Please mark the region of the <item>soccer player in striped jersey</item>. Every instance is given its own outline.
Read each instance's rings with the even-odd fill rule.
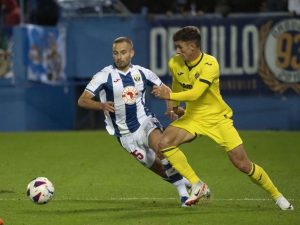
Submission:
[[[232,117],[233,113],[231,109],[222,98],[219,87],[219,65],[217,61],[213,56],[203,53],[200,48],[201,36],[199,29],[193,26],[187,26],[177,31],[173,37],[177,55],[173,56],[169,61],[169,68],[173,78],[172,86],[172,90],[163,86],[155,86],[152,92],[157,97],[178,102],[186,102],[186,110],[183,116],[171,123],[164,132],[159,145],[161,151],[177,171],[188,178],[189,172],[189,168],[185,166],[186,160],[177,146],[193,139],[198,136],[205,135],[212,139],[226,150],[228,156],[234,166],[244,173],[248,174],[249,178],[268,192],[281,210],[293,210],[293,206],[288,201],[278,190],[262,167],[252,162],[248,158],[241,139],[237,131],[233,125]],[[199,200],[203,195],[206,186],[199,178],[197,183],[193,183],[191,195],[185,204],[193,204]]]
[[[186,206],[185,201],[189,196],[186,187],[190,183],[178,173],[163,156],[158,150],[158,141],[162,134],[162,126],[153,113],[151,113],[145,104],[145,97],[146,87],[155,85],[160,86],[165,86],[155,73],[141,66],[130,64],[134,54],[133,43],[128,37],[119,37],[113,41],[112,49],[114,64],[106,67],[94,75],[92,79],[86,87],[78,101],[79,106],[89,109],[104,111],[105,115],[106,129],[109,134],[116,136],[121,145],[133,156],[146,167],[175,185],[181,198],[182,206]],[[190,165],[186,165],[190,168],[189,172],[194,173]],[[99,98],[99,101],[94,100],[95,96]],[[207,191],[206,195],[209,195],[209,191]]]

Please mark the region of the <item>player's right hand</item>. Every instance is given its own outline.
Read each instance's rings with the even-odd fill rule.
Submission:
[[[109,101],[107,102],[103,102],[101,103],[102,109],[104,112],[115,112],[114,103]]]

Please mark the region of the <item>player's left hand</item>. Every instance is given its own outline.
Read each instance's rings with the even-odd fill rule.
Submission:
[[[167,100],[170,99],[170,92],[171,92],[170,88],[166,87],[168,86],[161,85],[163,86],[153,86],[152,94],[154,94],[154,96],[158,98]]]
[[[172,121],[176,120],[177,118],[178,120],[178,115],[172,110],[168,111],[167,112],[166,110],[165,115],[167,115],[168,118]]]
[[[183,116],[185,113],[185,109],[184,108],[179,106],[180,107],[176,107],[173,109],[174,111],[177,115],[179,117]]]

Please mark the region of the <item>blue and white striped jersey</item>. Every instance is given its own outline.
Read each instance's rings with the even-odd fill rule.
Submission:
[[[149,111],[145,104],[145,97],[146,85],[151,86],[156,85],[160,86],[162,82],[157,75],[150,70],[137,65],[131,65],[129,69],[126,73],[122,72],[112,65],[111,65],[104,68],[93,76],[92,80],[90,81],[85,90],[90,92],[95,96],[99,97],[101,102],[105,102],[110,101],[114,102],[115,113],[105,113],[106,128],[109,134],[119,137],[126,134],[135,132],[147,117],[154,117],[154,114]]]

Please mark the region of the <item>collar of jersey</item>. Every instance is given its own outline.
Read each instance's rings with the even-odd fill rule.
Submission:
[[[115,64],[113,64],[113,68],[117,70],[119,74],[126,76],[131,73],[131,69],[133,66],[134,65],[130,64],[128,71],[124,72],[118,69]]]
[[[185,65],[188,67],[189,71],[190,71],[200,63],[204,55],[202,51],[201,54],[194,60],[190,62],[189,63],[185,61]]]

